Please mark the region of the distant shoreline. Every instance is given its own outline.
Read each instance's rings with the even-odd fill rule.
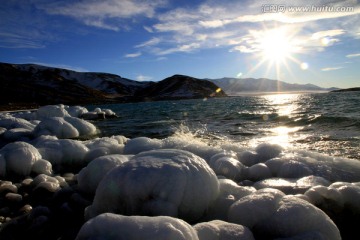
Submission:
[[[330,92],[351,92],[360,91],[360,87],[353,87],[355,88],[350,88],[344,89],[334,90]]]
[[[227,93],[229,97],[246,96],[255,96],[268,95],[285,94],[299,94],[316,93],[328,93],[331,91],[287,91],[283,92],[239,92],[235,94],[229,93]]]

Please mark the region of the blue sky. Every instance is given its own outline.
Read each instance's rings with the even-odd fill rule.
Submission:
[[[360,3],[356,0],[317,0],[313,1],[295,0],[242,0],[238,1],[192,0],[187,1],[163,0],[145,1],[141,0],[65,1],[43,0],[8,0],[2,2],[0,8],[0,61],[11,63],[34,63],[76,70],[114,73],[130,79],[142,81],[148,80],[157,81],[175,74],[184,74],[199,78],[246,77],[278,79],[291,83],[310,83],[325,87],[351,87],[360,86]]]

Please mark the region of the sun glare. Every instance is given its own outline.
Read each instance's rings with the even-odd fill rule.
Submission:
[[[292,48],[289,36],[286,36],[286,32],[282,29],[276,29],[274,30],[270,30],[266,32],[265,33],[263,37],[259,40],[260,42],[260,46],[262,57],[268,61],[273,62],[279,63],[280,62],[285,62],[288,57],[290,57],[290,55],[293,49]]]
[[[295,54],[301,53],[303,50],[301,45],[302,43],[301,39],[296,38],[298,31],[296,28],[292,29],[285,27],[277,27],[273,28],[266,28],[256,31],[250,31],[250,38],[253,39],[254,53],[254,57],[258,60],[256,65],[252,67],[248,73],[250,75],[262,66],[266,65],[266,71],[264,75],[266,77],[271,75],[271,72],[275,71],[277,80],[282,80],[284,73],[288,73],[293,77],[292,67],[297,65],[299,69],[306,70],[309,68],[308,64],[297,59]]]

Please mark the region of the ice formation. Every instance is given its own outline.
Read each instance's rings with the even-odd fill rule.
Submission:
[[[123,239],[132,240],[144,239],[155,240],[199,240],[195,230],[189,224],[182,220],[166,216],[149,217],[147,216],[125,216],[108,213],[104,213],[90,220],[84,224],[77,235],[76,240],[104,239],[111,240]]]
[[[97,133],[95,126],[85,119],[95,119],[117,115],[109,109],[96,109],[90,112],[85,107],[57,105],[41,107],[37,110],[17,113],[0,113],[0,215],[10,211],[8,218],[21,211],[30,212],[27,224],[22,225],[14,221],[15,229],[28,225],[30,230],[46,228],[57,213],[66,219],[75,221],[79,226],[68,231],[77,233],[77,239],[89,239],[98,238],[118,239],[126,235],[125,239],[204,239],[208,240],[269,238],[278,239],[341,239],[351,239],[357,232],[357,225],[360,220],[360,162],[352,159],[333,157],[308,151],[285,148],[275,144],[263,143],[252,149],[224,142],[220,145],[211,146],[189,134],[181,133],[162,139],[143,137],[129,139],[121,135],[108,137],[93,137],[89,140],[79,140],[83,137]],[[25,203],[28,199],[41,205],[16,208],[19,203]],[[5,231],[7,224],[0,224],[0,239]],[[84,223],[84,214],[88,222]]]
[[[113,212],[128,215],[162,215],[178,217],[188,221],[193,222],[202,217],[205,212],[216,198],[219,191],[218,181],[213,171],[203,159],[187,151],[172,149],[164,149],[143,152],[136,155],[127,162],[111,170],[101,181],[97,189],[93,204],[87,209],[86,214],[87,219],[105,212]]]

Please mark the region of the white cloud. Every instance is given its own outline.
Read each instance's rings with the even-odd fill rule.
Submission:
[[[161,39],[157,37],[153,37],[155,38],[152,38],[149,40],[140,44],[136,45],[135,48],[139,48],[151,46],[156,45],[159,43],[160,43]]]
[[[165,2],[162,0],[147,1],[143,0],[105,0],[101,1],[91,0],[90,1],[70,2],[65,3],[63,2],[48,4],[44,4],[40,7],[48,13],[51,14],[67,16],[71,17],[83,22],[87,25],[117,31],[120,25],[116,20],[127,19],[135,17],[144,17],[151,18],[154,16],[155,12],[158,7],[164,6]]]
[[[336,29],[332,30],[329,30],[321,31],[314,33],[313,33],[311,38],[314,39],[320,39],[326,37],[331,37],[341,35],[345,33],[345,30],[341,29]]]
[[[141,74],[137,76],[136,79],[138,81],[149,81],[153,79],[152,77],[148,76],[146,76]]]
[[[154,32],[152,28],[148,26],[143,26],[143,27],[147,32],[152,33]]]
[[[141,52],[138,52],[134,53],[130,53],[125,55],[126,58],[135,58],[140,56],[143,54]]]
[[[154,53],[157,55],[166,55],[178,52],[192,52],[197,49],[200,48],[201,45],[198,43],[189,43],[191,44],[186,44],[177,46],[173,48],[163,49],[156,49],[158,50]]]
[[[325,67],[327,68],[322,68],[321,71],[331,71],[338,70],[343,68],[345,67]]]
[[[350,54],[346,55],[347,58],[351,58],[360,57],[360,53],[356,53],[354,54]]]

